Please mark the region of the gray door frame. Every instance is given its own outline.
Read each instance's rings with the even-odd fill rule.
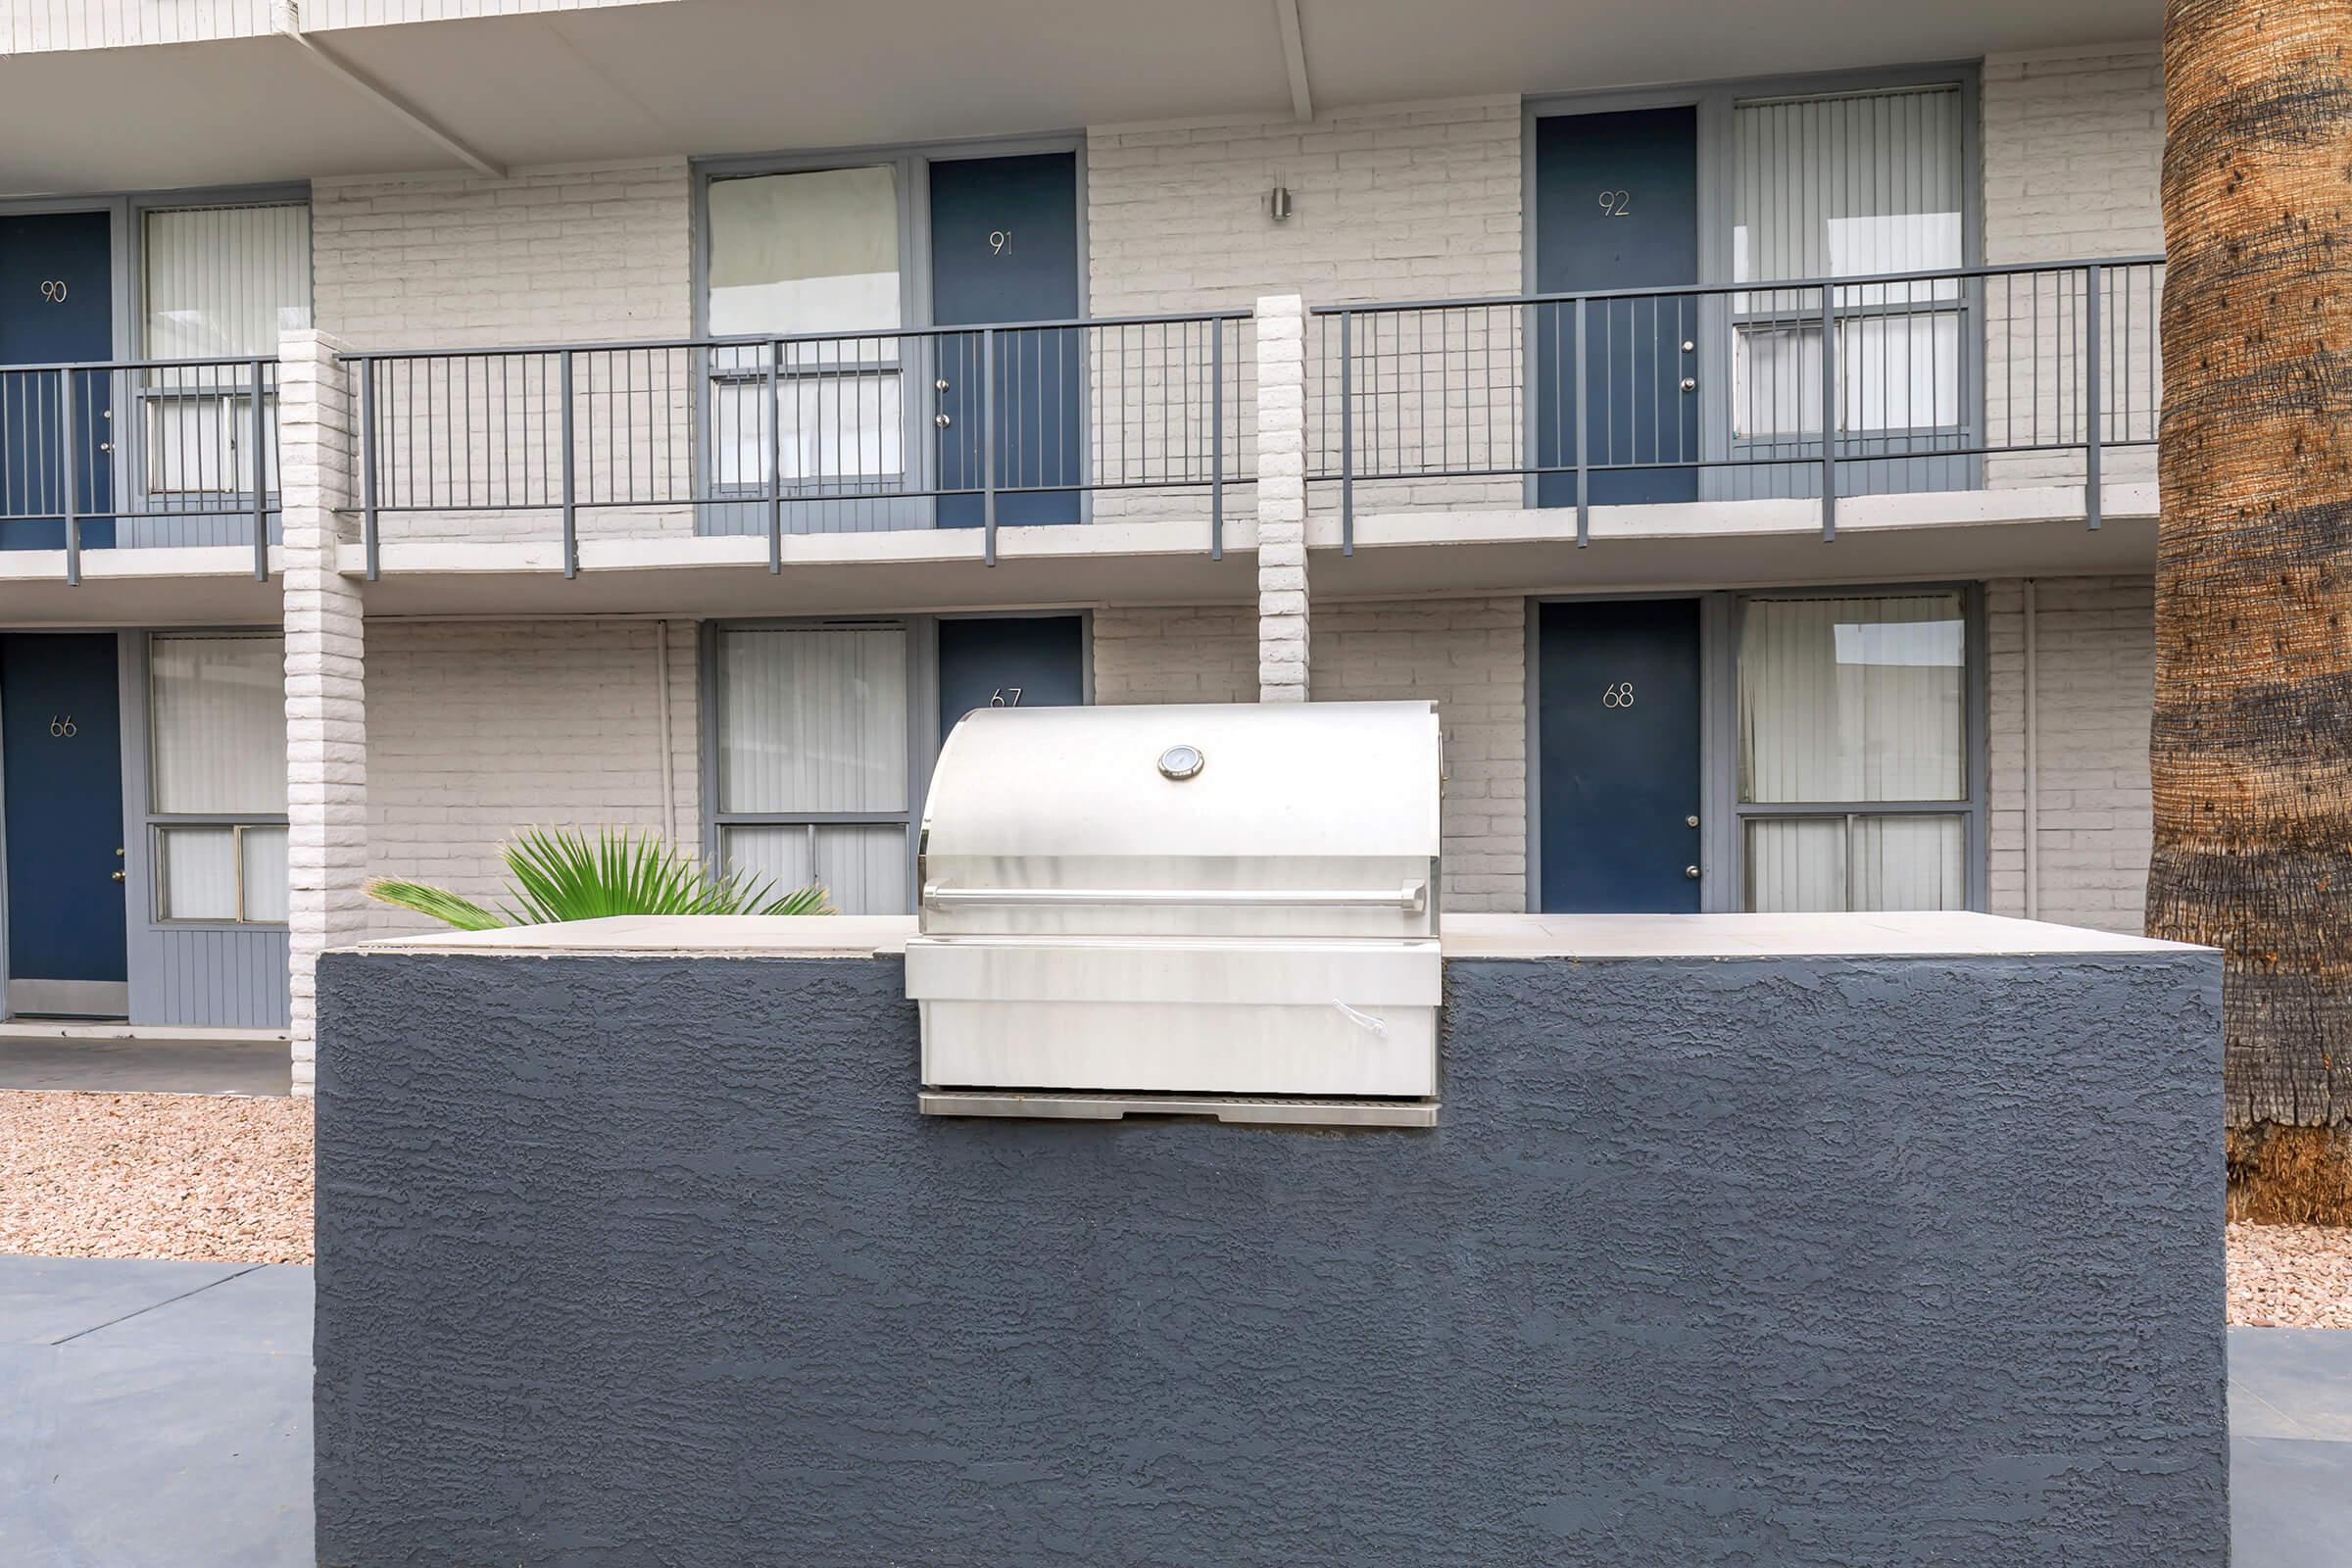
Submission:
[[[726,826],[809,822],[897,820],[898,813],[738,812],[721,810],[718,747],[723,712],[717,653],[719,635],[728,631],[760,629],[894,626],[906,630],[908,662],[906,824],[909,837],[907,892],[909,909],[919,894],[915,840],[927,807],[927,791],[941,746],[937,629],[941,620],[1073,617],[1080,619],[1082,703],[1095,704],[1094,613],[1091,607],[1047,607],[864,615],[726,618],[703,621],[698,638],[699,700],[704,718],[700,738],[703,853],[707,866],[722,869],[721,833]]]
[[[1963,818],[1967,908],[1982,911],[1988,906],[1989,768],[1988,667],[1984,589],[1980,581],[1941,581],[1752,587],[1740,589],[1570,592],[1530,596],[1525,616],[1526,908],[1537,913],[1541,903],[1542,799],[1540,768],[1541,618],[1536,610],[1544,603],[1695,599],[1700,607],[1701,734],[1700,908],[1706,912],[1740,912],[1744,906],[1744,823],[1748,818],[1831,813],[1830,805],[1745,805],[1739,800],[1738,658],[1745,606],[1752,599],[1882,597],[1959,592],[1962,598],[1965,645],[1962,688],[1966,800],[1946,803],[1870,803],[1851,806],[1851,814],[1949,814]]]
[[[1537,200],[1536,122],[1539,119],[1652,108],[1693,106],[1698,120],[1698,284],[1732,283],[1734,210],[1734,107],[1741,101],[1956,84],[1962,94],[1963,266],[1980,265],[1984,244],[1981,62],[1964,60],[1530,96],[1522,103],[1522,288],[1530,295],[1538,291],[1534,215]],[[1699,386],[1702,459],[1718,463],[1731,456],[1732,385],[1728,356],[1732,323],[1726,295],[1705,298],[1700,313]],[[1970,348],[1976,401],[1962,413],[1982,430],[1984,419],[1983,309],[1974,297],[1967,305],[1963,340]],[[1700,469],[1700,500],[1735,498],[1741,470],[1713,467]],[[1538,429],[1533,398],[1525,398],[1525,451],[1532,453]],[[1525,506],[1536,506],[1536,480],[1527,477]]]

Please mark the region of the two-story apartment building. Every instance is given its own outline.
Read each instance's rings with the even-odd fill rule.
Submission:
[[[1608,6],[1269,0],[833,6],[727,0],[20,0],[0,8],[0,844],[11,1012],[291,1029],[305,1073],[310,960],[322,945],[402,924],[359,890],[374,874],[495,894],[499,843],[526,824],[632,824],[870,912],[911,907],[923,789],[945,730],[974,704],[1436,698],[1446,731],[1446,894],[1454,909],[1785,910],[1966,907],[2135,929],[2146,866],[2162,89],[2154,0],[1868,7],[1828,0]]]

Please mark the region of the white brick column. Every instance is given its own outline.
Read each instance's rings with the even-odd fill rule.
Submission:
[[[324,334],[305,330],[281,338],[279,379],[289,828],[289,949],[293,1083],[297,1095],[315,1092],[316,963],[325,949],[359,940],[364,928],[366,855],[366,756],[363,610],[359,586],[336,569],[341,528],[335,510],[352,496],[354,412],[350,378],[335,357],[340,344]]]
[[[1308,626],[1305,538],[1304,386],[1304,307],[1298,294],[1260,297],[1255,306],[1257,476],[1259,701],[1303,703],[1308,697]]]

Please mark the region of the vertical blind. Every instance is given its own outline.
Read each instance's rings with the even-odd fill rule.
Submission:
[[[1885,597],[1756,599],[1746,607],[1739,649],[1740,798],[1749,804],[1927,804],[1966,801],[1966,625],[1958,593]],[[1786,816],[1750,815],[1743,844],[1748,907],[1761,911],[1962,907],[1966,905],[1965,819],[1955,811]]]
[[[714,335],[842,333],[898,327],[903,318],[898,172],[892,164],[713,180],[709,187],[710,266],[707,318]],[[895,474],[905,470],[902,357],[911,347],[906,340],[884,337],[792,344],[782,351],[775,446],[782,463],[781,481],[800,486]],[[765,483],[770,463],[762,350],[717,350],[712,416],[717,483],[739,487]]]
[[[1739,104],[1734,111],[1734,280],[1740,282],[1935,270],[1964,266],[1965,148],[1962,94],[1953,84],[1920,88]],[[1963,336],[1957,281],[1857,285],[1838,290],[1838,322],[1839,422],[1843,430],[1946,429],[1960,419]],[[1819,291],[1766,289],[1734,297],[1738,325],[1734,389],[1736,431],[1746,438],[1820,433]]]
[[[279,334],[311,325],[311,215],[306,203],[151,211],[144,223],[146,358],[165,359],[276,354]]]
[[[278,637],[158,634],[149,639],[150,810],[154,815],[253,818],[282,815],[286,808],[283,643]],[[160,919],[284,922],[288,904],[287,830],[283,823],[226,820],[207,823],[163,823],[155,828],[157,913]]]
[[[729,630],[720,639],[720,808],[729,812],[886,812],[906,810],[907,796],[907,657],[905,632],[897,626]]]
[[[158,635],[150,639],[152,809],[163,814],[271,815],[286,810],[286,742],[282,640],[276,637]]]
[[[1753,803],[1949,801],[1965,799],[1965,740],[1962,706],[1966,628],[1959,594],[1911,597],[1759,599],[1747,604],[1739,653],[1741,800]]]
[[[757,881],[771,881],[778,891],[817,884],[824,886],[836,910],[849,914],[906,913],[908,828],[903,824],[830,824],[734,825],[722,830],[722,854],[728,869]]]
[[[877,626],[726,630],[719,640],[719,808],[727,813],[776,816],[788,821],[727,824],[721,831],[721,855],[727,868],[791,888],[820,882],[844,913],[896,913],[908,907],[908,651],[904,628]],[[866,821],[807,820],[818,816],[874,818]]]

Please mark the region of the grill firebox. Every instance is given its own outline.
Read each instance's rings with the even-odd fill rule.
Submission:
[[[1213,1114],[1234,1121],[1429,1125],[1436,1111],[1441,755],[1439,717],[1428,702],[978,710],[957,724],[939,757],[921,829],[919,933],[906,948],[906,990],[922,1010],[922,1108],[929,1113],[1108,1117],[1143,1112]]]

